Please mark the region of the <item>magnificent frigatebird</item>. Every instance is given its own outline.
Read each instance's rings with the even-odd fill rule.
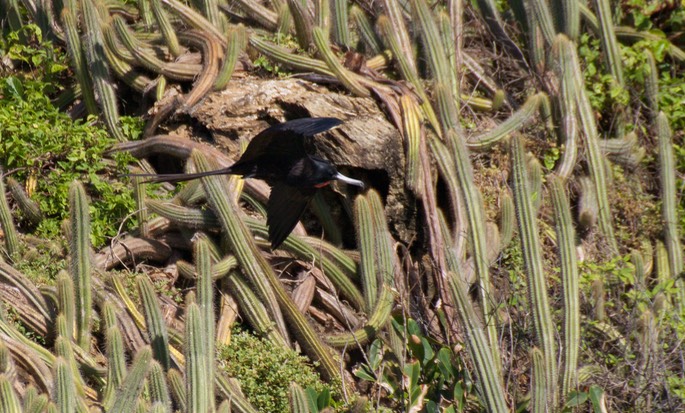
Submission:
[[[276,249],[291,232],[299,220],[307,205],[319,189],[324,187],[336,180],[364,188],[364,182],[341,175],[329,161],[307,154],[304,143],[305,138],[328,130],[341,124],[341,120],[334,118],[302,118],[271,126],[254,137],[239,160],[230,167],[212,171],[186,174],[139,174],[130,176],[142,176],[147,178],[144,182],[177,182],[190,180],[206,176],[228,174],[240,175],[244,178],[255,178],[263,180],[272,187],[267,206],[267,222],[272,250]]]

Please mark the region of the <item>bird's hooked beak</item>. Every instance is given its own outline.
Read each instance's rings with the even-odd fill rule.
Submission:
[[[333,178],[333,179],[341,181],[347,183],[347,184],[357,186],[364,190],[365,186],[365,185],[362,181],[350,178],[338,172]]]

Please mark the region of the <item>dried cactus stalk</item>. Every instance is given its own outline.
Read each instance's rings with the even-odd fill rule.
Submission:
[[[11,177],[7,177],[7,185],[14,200],[16,201],[17,205],[27,219],[34,225],[39,225],[43,219],[43,215],[37,203],[31,199],[18,182]]]
[[[667,250],[671,276],[677,276],[676,284],[678,288],[678,301],[681,311],[685,308],[685,286],[681,274],[683,270],[683,254],[678,231],[678,221],[676,201],[676,188],[675,173],[676,169],[672,143],[671,132],[666,115],[661,111],[657,116],[655,125],[659,147],[659,159],[662,208],[662,217],[664,228],[664,243]]]
[[[530,351],[532,369],[531,380],[532,405],[530,411],[536,413],[542,413],[550,410],[547,398],[547,389],[549,386],[545,372],[545,366],[542,352],[534,346]]]
[[[7,255],[12,259],[18,259],[20,254],[20,246],[18,234],[12,218],[8,202],[7,202],[5,186],[2,177],[2,171],[0,168],[0,226],[4,234],[5,244]]]
[[[540,92],[530,97],[529,97],[521,107],[505,121],[490,131],[469,138],[467,145],[470,149],[481,150],[486,149],[503,139],[508,137],[511,133],[525,126],[538,112],[542,99],[546,96],[544,92]]]
[[[97,114],[99,112],[93,88],[93,82],[90,76],[87,63],[83,54],[81,40],[78,32],[77,23],[72,10],[66,7],[62,9],[61,15],[62,25],[66,34],[67,48],[74,74],[81,87],[81,94],[84,103],[89,114]]]
[[[348,11],[349,3],[347,0],[333,0],[333,5],[332,9],[333,13],[333,36],[334,42],[346,48],[350,47],[349,19],[349,15]],[[324,25],[319,27],[325,27]]]
[[[365,12],[360,7],[353,3],[349,11],[349,15],[355,26],[358,34],[367,54],[374,55],[380,54],[383,50],[381,43],[376,34]],[[320,27],[326,27],[320,24],[319,24]]]
[[[92,308],[91,267],[90,226],[89,206],[83,186],[80,182],[74,181],[70,187],[69,194],[71,227],[70,258],[70,271],[73,282],[78,292],[76,300],[76,332],[78,345],[85,350],[89,351],[92,317]]]
[[[523,145],[519,137],[514,136],[511,142],[512,176],[512,187],[517,214],[521,242],[527,278],[527,287],[537,342],[543,354],[546,377],[548,405],[552,408],[556,408],[558,399],[556,354],[554,338],[554,329],[551,318],[552,312],[547,294],[547,285],[543,268],[538,230],[531,198],[530,180],[525,163],[525,155]]]
[[[316,27],[312,29],[313,41],[321,57],[326,63],[329,69],[335,76],[350,92],[359,97],[366,97],[370,96],[369,91],[359,83],[352,73],[343,66],[330,48],[323,29]],[[298,0],[290,0],[294,1]]]
[[[146,377],[149,370],[152,359],[152,350],[147,346],[138,350],[131,366],[116,394],[114,404],[109,412],[116,413],[126,413],[134,411],[135,407],[144,387]]]
[[[191,90],[184,97],[182,101],[182,105],[176,110],[180,113],[190,113],[195,105],[211,91],[219,73],[219,63],[223,52],[222,47],[225,46],[225,42],[216,42],[206,31],[200,30],[192,30],[181,33],[181,40],[200,50],[203,57],[203,65],[200,74],[195,81]]]
[[[561,386],[561,392],[562,402],[578,385],[576,377],[580,344],[580,315],[579,292],[579,278],[575,246],[575,233],[568,198],[564,186],[563,178],[552,175],[547,178],[550,188],[554,212],[562,282],[564,310],[563,359],[563,366]]]
[[[247,42],[247,34],[244,26],[240,25],[237,25],[230,28],[227,35],[227,48],[222,65],[214,85],[215,90],[223,90],[229,82],[233,73],[240,54],[245,49]]]
[[[146,275],[139,275],[136,279],[145,315],[147,330],[154,358],[160,363],[164,370],[168,370],[170,366],[169,343],[169,339],[167,329],[153,286]]]
[[[168,385],[165,376],[165,371],[161,365],[157,361],[153,360],[151,363],[148,378],[148,383],[151,403],[159,403],[164,408],[163,411],[167,412],[171,412],[172,410],[171,398],[170,398]]]
[[[23,274],[8,264],[0,260],[0,282],[16,289],[30,304],[35,309],[47,320],[52,320],[51,312],[45,299],[38,288]],[[46,350],[47,354],[50,353]]]
[[[505,400],[505,394],[497,364],[493,358],[493,350],[490,345],[483,327],[480,322],[480,316],[475,313],[473,304],[468,298],[468,288],[465,283],[456,273],[450,272],[446,276],[453,303],[458,307],[456,312],[466,333],[467,350],[475,367],[478,384],[486,409],[490,412],[509,412]]]
[[[308,50],[313,40],[313,34],[314,20],[304,3],[298,0],[288,0],[289,9],[294,21],[296,34],[299,46],[304,50]]]

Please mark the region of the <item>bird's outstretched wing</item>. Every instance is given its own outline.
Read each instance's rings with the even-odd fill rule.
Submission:
[[[267,205],[267,221],[269,237],[271,244],[272,250],[278,248],[281,244],[288,236],[299,220],[308,204],[316,192],[316,189],[304,189],[291,187],[280,183],[273,186]]]
[[[248,164],[255,161],[267,153],[271,156],[288,157],[301,157],[306,156],[304,144],[304,138],[310,136],[326,131],[343,123],[341,120],[334,118],[302,118],[271,126],[261,132],[253,138],[239,161],[235,164],[236,170],[240,169],[241,164]]]

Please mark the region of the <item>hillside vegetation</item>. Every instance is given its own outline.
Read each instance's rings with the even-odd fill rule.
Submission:
[[[0,55],[0,412],[322,412],[326,411],[471,412],[673,412],[685,410],[685,272],[682,247],[685,230],[685,56],[683,35],[685,9],[678,1],[460,0],[309,0],[126,0],[1,0]],[[234,163],[250,138],[272,124],[300,117],[335,116],[345,121],[340,128],[315,138],[312,150],[368,185],[364,192],[342,185],[320,191],[294,231],[276,251],[268,247],[265,209],[269,188],[263,182],[231,176],[207,177],[180,185],[145,183],[126,174],[212,170]]]

